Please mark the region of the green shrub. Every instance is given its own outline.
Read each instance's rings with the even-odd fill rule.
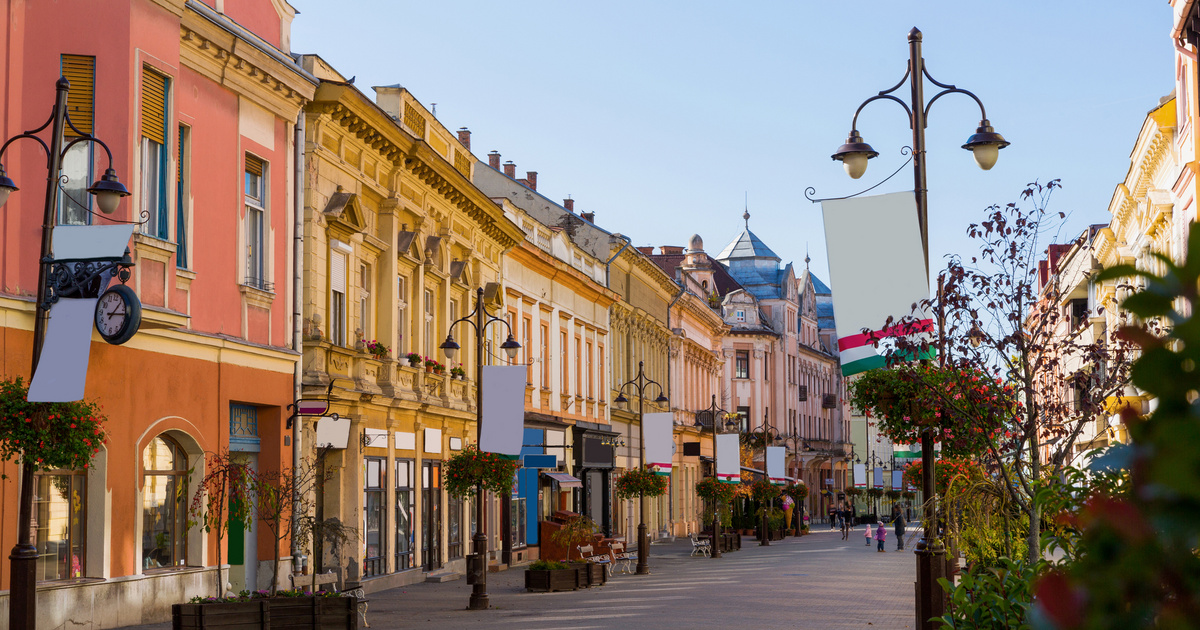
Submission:
[[[549,560],[538,560],[531,563],[528,567],[529,570],[560,570],[570,568],[567,564],[562,562]]]
[[[1027,621],[1033,602],[1033,585],[1039,576],[1045,572],[1049,565],[1044,561],[1030,563],[1023,559],[1000,558],[994,567],[975,567],[970,571],[962,574],[958,586],[954,585],[944,578],[939,579],[939,583],[950,596],[946,614],[940,619],[943,630],[956,629],[997,629],[1027,630],[1032,627]]]

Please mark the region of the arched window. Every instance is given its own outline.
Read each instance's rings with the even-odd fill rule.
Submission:
[[[143,507],[142,556],[144,569],[151,569],[184,566],[186,557],[186,520],[188,463],[186,453],[176,441],[164,434],[152,439],[142,453],[142,464],[144,477],[143,493]]]
[[[32,528],[35,534],[38,553],[37,568],[37,581],[77,579],[85,576],[86,488],[86,470],[53,470],[37,473],[33,480],[35,491]]]

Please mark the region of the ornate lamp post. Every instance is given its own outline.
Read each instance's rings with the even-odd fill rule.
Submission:
[[[780,438],[779,432],[773,427],[763,424],[753,429],[747,434],[747,438],[752,440],[752,436],[756,433],[760,435],[759,440],[763,449],[763,477],[770,484],[770,480],[766,473],[766,467],[767,461],[766,448]],[[762,512],[761,527],[762,534],[759,543],[760,546],[769,546],[770,544],[768,533],[767,506],[763,506]],[[773,500],[769,506],[773,508]]]
[[[922,33],[914,27],[908,34],[910,57],[905,76],[893,87],[867,99],[856,110],[847,141],[830,157],[842,163],[848,175],[855,180],[863,175],[869,159],[879,155],[863,139],[857,129],[857,117],[864,107],[875,100],[886,99],[896,102],[908,113],[913,136],[913,166],[918,221],[927,275],[929,271],[928,250],[928,206],[926,176],[925,130],[927,113],[934,102],[946,94],[959,93],[967,95],[977,103],[981,111],[981,120],[975,134],[971,135],[961,147],[973,152],[977,164],[987,171],[995,164],[999,150],[1011,144],[993,129],[980,99],[971,92],[933,79],[925,66],[921,51]],[[916,545],[917,567],[917,594],[916,617],[918,629],[932,629],[936,625],[928,619],[943,616],[945,603],[937,579],[944,576],[944,544],[938,539],[935,521],[934,458],[932,429],[926,429],[922,435],[923,484],[925,497],[923,538]],[[924,94],[925,78],[942,90],[926,103]],[[906,102],[893,94],[908,82],[910,89],[910,101]]]
[[[31,374],[36,373],[48,323],[50,306],[58,299],[58,291],[49,284],[47,275],[55,263],[52,252],[52,238],[58,204],[62,161],[67,151],[78,143],[93,143],[103,148],[108,158],[108,167],[103,176],[87,190],[95,197],[98,208],[106,215],[115,212],[122,198],[130,194],[120,182],[114,169],[111,151],[101,140],[76,128],[67,115],[67,95],[71,86],[66,78],[60,77],[56,83],[56,99],[48,120],[41,126],[8,139],[0,148],[0,206],[4,205],[12,192],[19,190],[2,165],[3,152],[17,139],[33,139],[47,155],[47,174],[40,249]],[[22,466],[19,506],[18,540],[11,553],[11,588],[9,628],[34,628],[36,624],[36,573],[37,549],[32,539],[33,479],[35,471],[32,461],[24,460]],[[95,269],[75,269],[68,274],[90,282],[99,277]],[[78,135],[64,145],[64,130],[68,126]],[[107,261],[107,268],[130,266],[127,261]],[[49,144],[37,135],[48,128],[50,132]]]
[[[475,334],[476,348],[476,441],[480,446],[482,410],[482,378],[484,362],[484,341],[487,327],[498,322],[508,329],[509,333],[506,341],[500,346],[506,353],[510,361],[514,360],[520,345],[513,337],[510,325],[507,321],[488,312],[483,299],[484,290],[481,286],[476,293],[476,302],[472,311],[449,326],[450,332],[458,323],[468,324]],[[473,538],[473,552],[468,577],[473,577],[471,594],[468,608],[472,610],[485,610],[490,606],[487,591],[487,542],[484,503],[485,498],[482,484],[477,484],[475,505],[477,530]],[[448,332],[447,338],[440,346],[448,360],[452,361],[460,348],[453,338],[452,333]]]
[[[713,477],[717,480],[716,457],[716,437],[720,432],[719,427],[723,426],[726,432],[736,427],[738,423],[730,418],[731,414],[717,405],[716,397],[714,393],[710,407],[696,413],[705,413],[711,418],[713,433]],[[718,506],[714,505],[713,532],[710,555],[711,558],[722,558],[721,545],[721,521]],[[735,418],[737,414],[732,414]]]
[[[644,397],[646,388],[652,385],[658,388],[659,393],[654,402],[661,405],[670,402],[663,394],[663,387],[657,382],[646,377],[644,373],[644,361],[639,361],[637,375],[632,379],[622,384],[618,389],[618,396],[614,399],[614,403],[627,403],[628,399],[623,394],[624,389],[632,385],[638,397],[639,438],[641,466],[645,467]],[[646,500],[643,496],[639,501],[638,554],[636,569],[637,574],[649,574],[648,560],[649,540],[645,519]]]

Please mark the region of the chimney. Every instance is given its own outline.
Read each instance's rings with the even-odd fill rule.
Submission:
[[[569,198],[563,200],[563,205],[565,209],[569,211],[574,212],[574,200]]]
[[[649,256],[654,254],[654,246],[637,246],[636,249],[643,254]]]
[[[580,215],[583,219],[589,222],[594,224],[595,212],[582,212]]]
[[[504,174],[510,178],[515,179],[515,163],[510,160],[504,163]]]
[[[498,151],[494,150],[488,154],[488,162],[490,167],[496,170],[500,170],[500,160],[501,156]]]
[[[463,127],[458,130],[458,140],[469,152],[471,149],[471,133],[468,128]]]
[[[660,250],[663,255],[682,255],[684,247],[678,246],[661,246]]]
[[[537,190],[537,171],[527,171],[526,183],[528,187],[535,191]]]

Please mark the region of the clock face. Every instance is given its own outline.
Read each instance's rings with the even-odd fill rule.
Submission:
[[[119,284],[104,292],[98,299],[95,312],[95,327],[106,342],[117,345],[125,343],[137,332],[141,322],[141,304],[133,290],[125,285]]]
[[[96,309],[96,326],[101,335],[107,337],[112,337],[117,335],[127,323],[129,314],[126,303],[118,293],[109,291],[103,294],[99,300]]]

